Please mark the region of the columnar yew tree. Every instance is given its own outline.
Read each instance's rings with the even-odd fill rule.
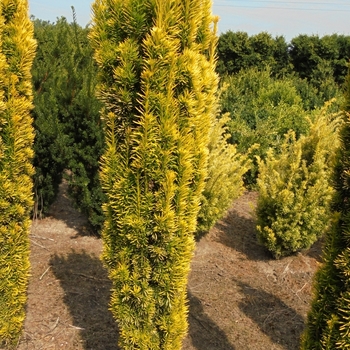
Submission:
[[[113,284],[111,309],[120,326],[120,345],[125,349],[180,349],[183,337],[187,330],[186,284],[194,245],[194,231],[206,174],[208,136],[210,125],[216,110],[217,77],[215,73],[215,23],[212,28],[211,0],[96,0],[93,6],[94,20],[91,37],[100,71],[99,95],[104,104],[103,117],[105,121],[106,150],[102,159],[102,185],[109,199],[104,207],[106,220],[102,234],[104,242],[103,258]]]
[[[33,155],[32,146],[34,136],[30,112],[32,108],[31,67],[35,52],[36,45],[33,36],[33,28],[28,16],[28,4],[26,0],[0,0],[0,7],[0,347],[10,345],[18,338],[25,315],[26,292],[29,268],[29,241],[28,237],[30,221],[30,211],[32,207],[32,182],[33,168],[31,164],[31,159]]]
[[[314,298],[310,312],[308,316],[306,330],[303,336],[301,348],[306,350],[341,349],[350,349],[349,323],[350,317],[350,206],[350,117],[350,72],[347,77],[346,88],[346,97],[345,108],[346,114],[345,121],[341,133],[342,146],[339,155],[338,161],[335,170],[335,180],[336,194],[334,202],[335,215],[332,230],[327,234],[323,254],[323,263],[317,273],[314,284]]]

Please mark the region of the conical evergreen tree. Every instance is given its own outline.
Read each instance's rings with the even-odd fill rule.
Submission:
[[[308,135],[303,135],[297,140],[294,131],[287,133],[278,151],[269,148],[265,161],[257,157],[259,168],[259,176],[257,181],[259,196],[256,209],[257,225],[257,235],[259,242],[265,246],[276,258],[292,254],[300,250],[309,248],[317,239],[323,235],[328,228],[331,220],[331,204],[334,192],[332,185],[332,169],[335,163],[340,142],[338,133],[342,123],[342,115],[330,113],[329,108],[332,103],[327,103],[321,113],[316,118],[314,122],[310,122],[310,131]]]
[[[342,129],[341,136],[342,145],[335,171],[335,180],[336,194],[334,202],[334,208],[336,212],[332,229],[327,235],[323,253],[323,263],[316,276],[314,284],[314,299],[308,316],[306,329],[303,336],[301,348],[305,350],[350,349],[350,114],[350,71],[346,83],[345,103],[344,107],[345,113],[345,122]]]
[[[32,108],[32,96],[31,75],[30,71],[36,48],[36,43],[33,37],[33,29],[32,24],[28,17],[28,2],[24,0],[0,0],[0,7],[0,346],[11,346],[19,336],[25,316],[26,293],[29,269],[29,241],[30,211],[33,205],[32,182],[33,169],[31,162],[33,155],[32,147],[34,136],[30,112]]]
[[[106,148],[102,161],[102,184],[109,200],[104,207],[106,220],[102,234],[104,243],[103,259],[108,269],[113,285],[111,309],[120,326],[120,345],[125,349],[180,349],[183,337],[187,330],[187,312],[186,293],[187,277],[194,248],[194,231],[206,174],[209,131],[216,109],[217,76],[215,72],[215,48],[216,44],[215,25],[212,29],[211,0],[96,0],[93,6],[94,20],[91,37],[100,71],[99,95],[105,107],[102,113],[105,122]]]
[[[76,17],[73,7],[73,14],[74,22],[69,24],[65,18],[58,19],[56,23],[34,20],[35,36],[38,42],[38,51],[33,66],[33,81],[35,89],[34,100],[35,108],[33,112],[36,135],[34,146],[35,153],[34,164],[36,169],[35,180],[36,214],[45,213],[56,196],[65,169],[69,170],[69,191],[78,208],[87,215],[92,225],[97,229],[101,229],[103,218],[101,206],[104,198],[98,176],[99,166],[99,159],[103,150],[103,134],[99,114],[100,104],[95,95],[96,73],[97,67],[92,57],[92,50],[88,40],[88,28],[81,28],[76,22]]]

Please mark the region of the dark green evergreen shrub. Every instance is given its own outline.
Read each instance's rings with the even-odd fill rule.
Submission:
[[[29,259],[29,243],[30,211],[33,205],[32,178],[34,171],[32,166],[34,133],[30,112],[32,108],[32,90],[30,70],[35,53],[36,43],[33,37],[33,27],[28,16],[28,2],[23,0],[0,1],[0,131],[0,348],[12,346],[16,344],[22,328],[25,317],[25,306],[27,298],[27,288],[30,264]]]
[[[34,114],[36,134],[35,143],[35,158],[34,162],[36,169],[35,182],[36,204],[36,213],[45,212],[56,196],[65,168],[69,184],[69,190],[78,208],[87,214],[91,223],[95,228],[99,229],[103,223],[102,205],[104,197],[98,177],[99,165],[99,159],[103,150],[103,139],[102,124],[99,117],[99,111],[100,105],[95,96],[96,66],[92,58],[92,50],[87,37],[89,28],[83,29],[74,22],[70,24],[63,18],[54,23],[35,20],[35,35],[38,41],[38,53],[34,62],[33,71],[33,81],[35,89],[35,105]]]
[[[270,147],[278,150],[283,139],[283,135],[289,130],[294,130],[298,138],[302,134],[307,134],[309,126],[307,120],[308,113],[304,110],[303,102],[294,85],[293,81],[289,78],[277,79],[272,78],[269,70],[261,71],[254,69],[249,69],[238,74],[224,79],[223,86],[223,91],[221,95],[221,104],[223,113],[229,112],[231,120],[228,124],[229,130],[231,137],[229,141],[237,146],[238,153],[247,154],[249,149],[255,144],[259,144],[259,147],[254,149],[250,154],[250,158],[253,163],[251,170],[244,176],[245,184],[249,186],[254,186],[256,182],[257,170],[257,164],[255,158],[257,156],[264,159],[267,151]]]
[[[245,32],[238,31],[238,32],[227,31],[226,33],[222,33],[219,38],[217,52],[218,58],[217,71],[222,76],[235,74],[245,70],[254,68],[258,70],[264,70],[269,66],[274,77],[281,76],[291,72],[292,67],[290,63],[290,58],[288,52],[288,45],[283,36],[278,36],[274,38],[267,32],[263,32],[250,36]]]
[[[320,94],[317,88],[309,82],[306,78],[302,79],[297,74],[289,75],[289,77],[298,94],[302,100],[303,109],[307,111],[311,111],[317,109],[322,108],[325,102],[324,95]],[[336,98],[341,100],[341,94],[337,90]]]
[[[255,68],[259,70],[263,70],[268,66],[270,66],[273,77],[284,77],[292,73],[296,74],[297,76],[310,82],[323,85],[326,90],[328,90],[322,80],[322,76],[327,70],[330,71],[328,84],[339,86],[343,83],[347,73],[347,65],[350,58],[350,36],[335,34],[322,36],[301,34],[292,39],[290,43],[286,42],[283,36],[272,37],[269,33],[263,32],[250,36],[245,32],[238,31],[236,32],[228,31],[220,35],[218,43],[218,60],[217,71],[221,76],[232,75],[248,69]]]
[[[187,331],[187,316],[186,287],[191,258],[194,250],[194,235],[202,192],[205,184],[210,126],[217,109],[217,77],[215,69],[216,24],[212,30],[211,0],[194,0],[156,1],[146,0],[118,1],[96,0],[93,6],[94,16],[91,40],[95,50],[95,57],[100,69],[99,95],[104,105],[102,115],[105,122],[106,149],[102,158],[101,180],[108,199],[104,207],[106,219],[102,234],[104,245],[103,260],[108,269],[113,284],[111,308],[120,328],[120,345],[123,349],[178,350]]]
[[[301,34],[291,40],[288,51],[290,59],[293,65],[293,69],[301,78],[305,78],[309,81],[313,80],[317,83],[322,83],[322,71],[326,67],[330,72],[330,76],[332,81],[338,85],[342,85],[347,74],[347,66],[350,56],[350,36],[339,35],[337,34],[327,35],[320,37],[317,35],[309,35]]]
[[[334,191],[331,185],[332,168],[339,143],[338,138],[338,130],[341,118],[337,116],[328,116],[326,106],[324,111],[315,121],[311,122],[309,135],[303,136],[296,141],[295,132],[289,132],[281,146],[279,154],[272,149],[268,151],[265,161],[258,158],[259,176],[257,181],[259,196],[256,209],[258,237],[259,241],[277,258],[290,254],[305,248],[309,248],[327,229],[331,215],[330,204]]]

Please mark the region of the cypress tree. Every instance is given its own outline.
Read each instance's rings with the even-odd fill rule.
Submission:
[[[305,350],[344,349],[350,349],[350,306],[350,227],[350,114],[350,71],[346,80],[345,105],[344,103],[345,119],[341,132],[341,146],[335,170],[334,182],[336,191],[333,205],[335,210],[332,228],[327,235],[323,251],[323,262],[315,277],[314,286],[314,297],[307,321],[307,326],[303,335],[301,348]]]
[[[212,29],[211,1],[205,0],[118,0],[114,1],[96,0],[93,6],[94,16],[91,39],[100,71],[99,95],[104,104],[102,115],[105,123],[106,149],[102,159],[101,179],[103,188],[108,198],[104,208],[106,219],[102,234],[104,245],[103,259],[113,284],[111,309],[120,326],[120,345],[125,349],[180,349],[183,337],[187,331],[187,312],[186,291],[187,277],[194,248],[194,235],[202,190],[206,176],[209,131],[216,109],[217,76],[215,70],[216,24]]]
[[[24,0],[1,0],[0,5],[0,346],[11,346],[18,339],[25,316],[25,308],[29,268],[29,243],[30,211],[33,205],[32,182],[33,169],[31,162],[33,155],[32,147],[34,136],[30,112],[32,108],[32,96],[31,75],[30,71],[36,48],[36,43],[33,37],[33,29],[32,24],[28,17],[28,2]]]

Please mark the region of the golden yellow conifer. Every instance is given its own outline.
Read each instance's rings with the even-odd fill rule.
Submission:
[[[211,1],[207,0],[96,0],[93,6],[94,20],[91,37],[100,71],[99,95],[104,104],[103,118],[105,122],[106,148],[102,161],[101,182],[109,200],[104,208],[106,220],[102,234],[104,242],[103,258],[113,284],[111,308],[120,328],[120,345],[125,349],[173,350],[181,348],[182,339],[187,330],[187,312],[186,293],[187,277],[194,248],[194,232],[206,175],[210,124],[216,113],[217,79],[214,54],[216,42],[215,24],[212,28]]]
[[[336,191],[332,205],[334,213],[331,229],[327,233],[323,249],[322,262],[314,280],[313,289],[313,298],[301,344],[302,350],[350,349],[349,323],[350,315],[350,244],[349,228],[350,218],[350,146],[350,69],[345,82],[344,121],[340,134],[341,145],[336,162],[333,181]]]
[[[338,133],[341,122],[340,115],[329,114],[326,106],[314,122],[310,122],[310,134],[297,140],[294,132],[288,132],[279,152],[270,148],[265,161],[258,159],[259,169],[258,185],[259,195],[256,211],[257,219],[258,238],[276,258],[290,254],[309,247],[321,236],[325,233],[331,218],[331,201],[334,191],[331,180],[337,150],[340,144]]]
[[[24,0],[0,0],[0,7],[0,345],[11,346],[19,336],[25,316],[26,294],[29,270],[29,241],[30,211],[32,207],[32,176],[34,172],[31,163],[33,155],[32,147],[34,136],[31,114],[32,105],[31,66],[35,54],[36,44],[33,38],[33,28],[28,16],[28,2]]]

